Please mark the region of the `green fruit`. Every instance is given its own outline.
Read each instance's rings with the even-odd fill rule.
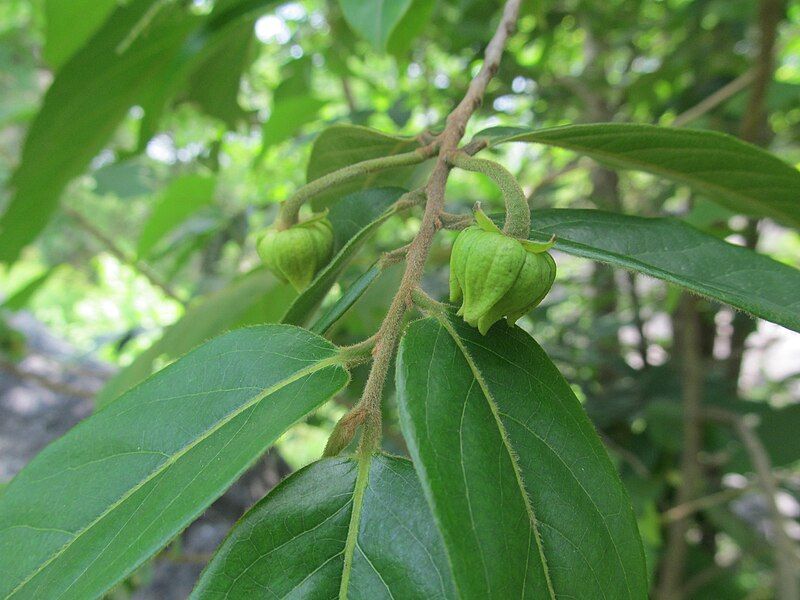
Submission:
[[[316,274],[330,259],[333,248],[333,230],[331,224],[322,214],[284,230],[269,229],[258,244],[258,252],[266,267],[283,281],[288,281],[299,292],[308,286]]]
[[[459,313],[465,321],[485,335],[491,326],[505,316],[511,326],[522,316],[541,302],[552,286],[556,273],[556,263],[546,251],[553,243],[539,244],[516,239],[503,233],[481,213],[476,215],[479,224],[468,227],[460,233],[452,249],[450,264],[450,299],[454,302],[463,300]]]

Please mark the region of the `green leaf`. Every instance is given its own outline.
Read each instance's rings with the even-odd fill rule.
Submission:
[[[412,151],[420,146],[414,138],[388,135],[365,127],[350,125],[335,125],[325,130],[318,136],[313,145],[307,169],[307,181],[311,181],[334,171],[361,161]],[[424,163],[421,165],[388,169],[361,177],[339,186],[317,197],[314,203],[315,208],[327,206],[347,193],[364,189],[395,186],[410,189],[417,187],[412,184],[428,170]]]
[[[363,245],[388,218],[397,213],[391,206],[406,191],[399,188],[379,188],[351,194],[335,204],[328,214],[328,218],[333,226],[335,248],[340,248],[334,257],[316,276],[308,288],[299,295],[288,309],[282,320],[283,323],[305,325],[320,304],[343,270]]]
[[[396,375],[402,430],[448,551],[458,592],[464,598],[646,598],[648,589],[643,551],[629,497],[573,391],[540,347],[524,331],[498,323],[485,337],[448,311],[435,320],[430,318],[411,323],[400,345]]]
[[[378,51],[385,51],[390,36],[412,4],[412,0],[374,0],[370,2],[364,2],[360,0],[339,0],[339,4],[345,19],[353,31],[366,40]]]
[[[197,20],[188,16],[177,5],[164,6],[153,17],[149,17],[153,0],[133,0],[115,10],[96,35],[61,68],[45,96],[43,104],[28,132],[20,164],[10,181],[15,193],[0,221],[0,234],[4,241],[0,249],[0,261],[14,262],[23,246],[32,241],[46,225],[66,184],[82,172],[107,141],[132,104],[143,95],[149,86],[157,86],[171,66]],[[135,35],[135,28],[149,19],[148,35]]]
[[[402,18],[391,33],[386,45],[386,50],[400,60],[404,60],[416,39],[431,21],[436,5],[436,0],[413,0]]]
[[[238,477],[284,431],[327,400],[347,383],[349,377],[340,364],[336,348],[324,339],[295,327],[270,325],[229,332],[190,353],[83,422],[48,447],[14,478],[0,497],[0,595],[5,598],[92,598],[100,595],[164,545],[194,519]]]
[[[289,139],[295,135],[302,127],[316,118],[319,111],[326,103],[312,96],[301,96],[276,99],[270,116],[263,126],[262,135],[262,144],[261,157],[271,147]]]
[[[729,244],[672,218],[644,218],[592,210],[552,209],[533,212],[531,238],[537,241],[547,241],[552,234],[556,236],[555,248],[571,254],[636,271],[679,285],[697,293],[800,332],[800,271],[745,248]]]
[[[486,130],[475,136],[489,139],[491,145],[513,141],[538,143],[565,148],[589,156],[613,167],[646,171],[688,185],[708,195],[734,211],[758,217],[770,217],[794,227],[800,227],[800,172],[764,150],[728,135],[716,132],[635,124],[597,124],[568,126],[537,130],[499,127]]]
[[[405,459],[381,455],[357,460],[350,458],[327,459],[312,464],[291,476],[272,491],[239,521],[207,567],[191,597],[197,599],[275,597],[373,599],[381,598],[414,599],[434,599],[455,598],[445,552],[411,463]]]
[[[41,273],[31,279],[25,284],[8,296],[0,305],[0,307],[13,311],[21,310],[26,307],[32,298],[46,283],[49,279],[62,265],[56,265],[46,269]]]
[[[100,27],[116,6],[115,0],[46,0],[44,4],[45,28],[45,44],[43,54],[46,61],[57,71]]]
[[[157,368],[162,361],[178,358],[201,343],[228,329],[260,323],[278,322],[285,307],[296,295],[289,284],[280,284],[266,269],[260,268],[250,272],[223,288],[198,300],[187,309],[183,316],[164,331],[163,335],[129,365],[120,371],[106,383],[95,399],[96,406],[102,407],[146,378]]]
[[[376,262],[345,290],[340,299],[327,309],[309,329],[313,332],[323,336],[340,318],[344,316],[347,312],[367,290],[374,281],[381,275],[382,271],[380,264]]]
[[[227,124],[229,128],[235,129],[238,122],[246,116],[238,101],[241,79],[255,56],[255,38],[253,22],[248,19],[232,28],[215,47],[214,51],[197,67],[189,78],[185,100],[197,103],[206,114],[217,118]]]
[[[213,201],[216,182],[215,176],[196,174],[188,174],[173,180],[162,193],[144,226],[138,241],[137,252],[138,256],[146,256],[163,237],[197,210]]]

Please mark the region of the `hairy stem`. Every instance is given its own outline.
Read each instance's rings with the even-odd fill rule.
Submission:
[[[377,333],[373,354],[374,358],[361,400],[351,413],[359,424],[363,421],[363,430],[359,448],[359,454],[368,454],[380,448],[381,432],[381,400],[386,379],[397,345],[405,313],[412,303],[412,294],[419,284],[435,233],[441,226],[440,217],[444,208],[445,189],[451,166],[448,160],[456,151],[465,132],[466,126],[473,113],[480,105],[488,84],[498,69],[507,40],[515,26],[521,0],[507,0],[499,25],[486,49],[482,67],[470,84],[465,96],[447,118],[445,128],[437,138],[438,152],[436,163],[426,185],[426,205],[419,231],[409,247],[405,270],[398,290]]]
[[[434,151],[432,146],[425,146],[410,152],[367,160],[344,167],[312,181],[298,189],[293,196],[282,204],[276,221],[276,228],[285,229],[297,223],[299,212],[304,203],[332,187],[346,182],[363,175],[391,168],[417,164],[431,157]]]
[[[452,165],[458,168],[483,174],[490,178],[501,190],[505,203],[506,215],[504,230],[506,234],[516,238],[527,239],[530,233],[530,210],[522,188],[511,173],[501,165],[494,161],[480,158],[471,157],[463,153],[455,153],[449,159]]]

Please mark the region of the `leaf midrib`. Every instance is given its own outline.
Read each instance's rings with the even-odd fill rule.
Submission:
[[[145,477],[82,529],[75,533],[73,538],[65,544],[49,558],[33,571],[10,592],[7,598],[11,598],[23,588],[35,577],[61,556],[73,544],[83,535],[94,527],[145,485],[164,472],[192,449],[244,412],[269,396],[306,376],[311,375],[328,367],[341,364],[341,357],[336,354],[313,365],[299,370],[292,375],[263,390],[258,394],[221,419],[213,426],[204,432],[194,440],[179,450]]]
[[[364,496],[368,481],[372,458],[371,454],[357,456],[358,470],[353,495],[353,506],[344,551],[344,558],[338,600],[347,600],[349,588],[349,584],[355,550],[357,545]]]
[[[501,435],[503,446],[509,457],[518,486],[520,490],[533,532],[548,590],[551,600],[557,600],[551,579],[539,529],[538,521],[536,517],[523,481],[521,472],[514,452],[510,445],[507,432],[499,414],[499,410],[495,402],[486,382],[468,350],[446,316],[437,315],[436,319],[451,337],[466,361],[474,378],[479,385],[495,420],[496,425]]]

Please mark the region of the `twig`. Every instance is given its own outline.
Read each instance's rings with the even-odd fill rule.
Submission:
[[[94,399],[95,393],[62,382],[54,381],[49,378],[34,372],[26,371],[22,369],[17,365],[11,362],[2,361],[0,364],[1,369],[20,379],[31,381],[57,394],[62,395],[85,399]]]
[[[647,355],[648,343],[644,329],[644,323],[641,314],[641,305],[638,293],[636,289],[636,275],[630,271],[626,271],[626,276],[628,280],[631,308],[633,315],[633,323],[637,331],[638,335],[637,349],[640,355],[642,361],[643,369],[649,368],[649,364]]]
[[[674,506],[666,511],[662,515],[662,519],[667,522],[672,522],[687,518],[696,513],[731,501],[752,490],[752,486],[738,488],[730,488],[692,500],[684,504]]]
[[[115,256],[121,263],[131,266],[137,270],[155,286],[159,288],[168,296],[181,304],[185,304],[185,300],[172,289],[148,264],[141,260],[135,258],[118,246],[115,241],[108,236],[89,220],[81,213],[73,208],[66,205],[62,205],[63,212],[71,217],[85,230],[101,242],[111,254]]]
[[[755,71],[752,69],[747,71],[707,97],[694,106],[675,117],[670,125],[674,127],[679,127],[684,126],[698,119],[745,89],[754,81],[755,75]]]
[[[701,415],[706,418],[727,424],[732,427],[740,438],[747,452],[767,502],[767,506],[773,526],[774,540],[773,544],[777,574],[777,597],[781,600],[797,600],[800,596],[800,587],[796,570],[797,548],[786,532],[786,519],[778,507],[776,497],[778,490],[778,484],[772,472],[772,465],[768,454],[753,428],[746,418],[725,410],[716,408],[707,408]]]
[[[683,407],[682,427],[683,431],[681,470],[681,483],[677,491],[676,505],[681,506],[693,500],[701,479],[701,475],[697,457],[702,447],[702,427],[701,410],[704,382],[704,370],[700,348],[700,322],[696,297],[684,294],[682,298],[677,322],[680,326],[676,333],[676,348],[681,360]],[[671,521],[668,531],[666,550],[664,554],[659,575],[659,586],[655,597],[662,600],[674,600],[681,597],[681,588],[687,552],[686,536],[690,523],[687,517]]]
[[[572,171],[581,166],[582,161],[580,157],[579,157],[572,160],[561,168],[551,172],[546,175],[537,183],[532,187],[527,196],[527,204],[532,207],[532,204],[538,192],[544,187],[553,183],[562,176]]]
[[[489,82],[497,70],[508,38],[515,26],[521,0],[507,0],[496,32],[487,46],[482,67],[470,84],[465,96],[447,118],[445,128],[438,138],[438,154],[436,163],[426,185],[427,202],[419,231],[409,247],[404,274],[397,292],[377,333],[377,341],[373,353],[374,358],[361,400],[351,413],[357,423],[363,423],[363,430],[358,452],[365,455],[379,448],[381,436],[381,400],[388,370],[395,352],[405,312],[412,305],[412,294],[420,282],[434,236],[440,225],[440,216],[444,207],[445,189],[450,170],[449,158],[456,152],[470,118],[481,102]]]

